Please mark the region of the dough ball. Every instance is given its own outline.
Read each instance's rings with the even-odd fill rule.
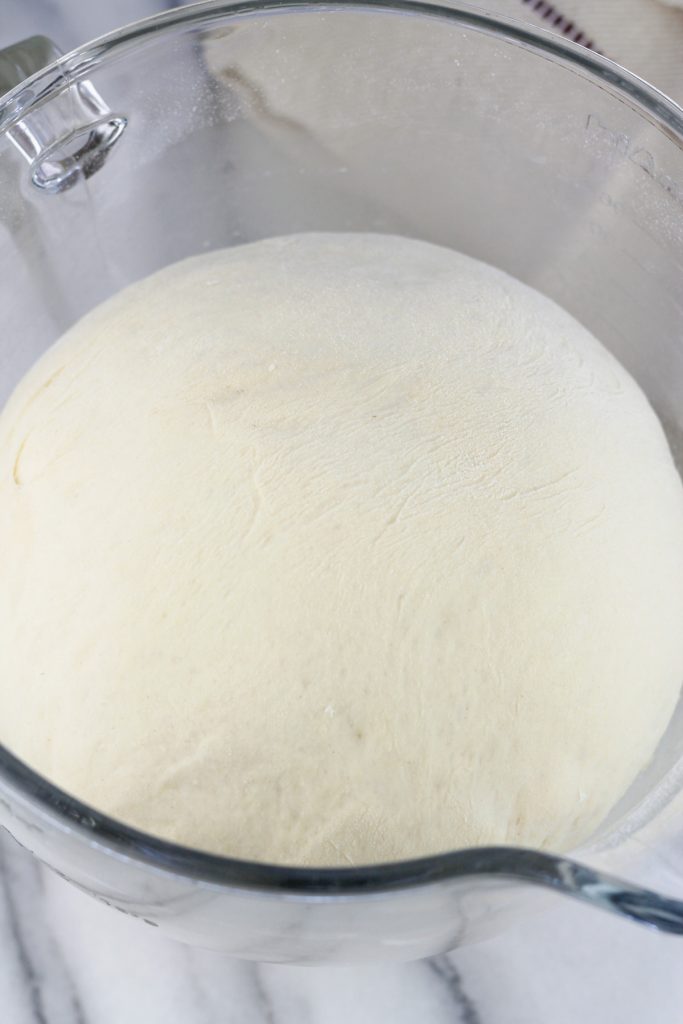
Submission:
[[[245,858],[295,864],[361,864],[492,842],[569,849],[590,835],[651,756],[676,704],[683,673],[683,491],[659,422],[638,386],[596,339],[554,303],[496,269],[449,250],[396,236],[312,234],[272,239],[186,260],[126,289],[80,321],[41,359],[21,383],[0,418],[0,736],[15,753],[64,789],[125,822],[181,843]]]

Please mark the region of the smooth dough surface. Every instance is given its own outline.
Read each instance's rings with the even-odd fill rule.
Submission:
[[[272,239],[187,260],[130,287],[84,318],[47,352],[20,384],[0,418],[0,737],[15,753],[71,793],[138,827],[190,845],[247,858],[302,864],[358,864],[496,842],[569,848],[588,836],[648,761],[674,708],[683,675],[683,489],[658,420],[635,382],[592,336],[557,305],[498,270],[451,251],[417,241],[378,235],[311,234]]]

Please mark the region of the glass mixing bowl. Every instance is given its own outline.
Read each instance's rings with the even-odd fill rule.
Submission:
[[[401,233],[443,243],[500,266],[560,302],[602,340],[640,381],[665,425],[675,456],[683,463],[683,111],[654,89],[602,57],[552,35],[463,8],[403,2],[205,2],[141,22],[58,59],[11,90],[0,104],[0,292],[4,325],[0,342],[0,404],[37,356],[86,310],[133,280],[190,254],[271,235],[312,229]],[[313,870],[240,862],[185,849],[130,829],[61,792],[0,748],[0,820],[17,840],[57,872],[97,898],[187,941],[259,960],[310,962],[420,957],[474,940],[564,894],[667,931],[683,934],[683,837],[683,711],[677,713],[653,760],[590,843],[566,857],[514,848],[469,849],[387,866]],[[34,39],[0,57],[0,77],[49,58],[48,41]]]

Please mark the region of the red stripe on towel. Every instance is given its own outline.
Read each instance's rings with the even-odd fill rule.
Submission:
[[[593,41],[573,22],[562,14],[549,0],[521,0],[525,4],[531,7],[542,19],[549,21],[554,28],[573,41],[598,52]]]

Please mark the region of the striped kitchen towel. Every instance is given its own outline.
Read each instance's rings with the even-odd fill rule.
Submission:
[[[600,52],[648,81],[683,105],[683,0],[489,0],[481,6],[513,18],[523,18]]]

